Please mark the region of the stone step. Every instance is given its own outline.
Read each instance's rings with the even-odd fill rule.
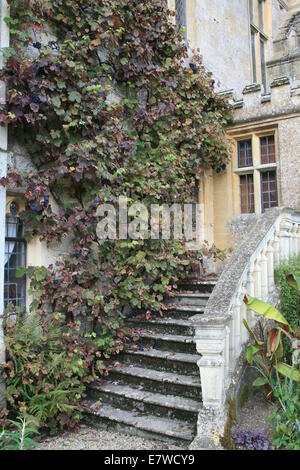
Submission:
[[[160,333],[184,335],[187,336],[193,336],[194,330],[192,323],[188,320],[184,319],[169,318],[161,317],[154,317],[148,320],[144,318],[133,317],[127,320],[126,321],[127,326],[135,328],[149,328],[154,331],[160,332]]]
[[[108,429],[112,428],[122,433],[127,432],[144,437],[177,443],[186,444],[190,443],[194,437],[194,431],[189,422],[174,419],[159,417],[152,415],[144,415],[140,412],[124,410],[105,404],[99,405],[93,401],[87,401],[84,407],[87,420],[97,426]]]
[[[185,292],[181,291],[174,294],[168,298],[167,303],[168,304],[180,305],[187,306],[193,306],[200,307],[204,308],[206,305],[210,295],[210,293],[189,292]]]
[[[116,382],[105,382],[103,383],[94,383],[89,388],[89,396],[95,400],[100,399],[102,403],[106,403],[122,409],[131,410],[135,409],[140,412],[146,414],[150,414],[158,416],[164,416],[170,418],[189,421],[196,428],[198,413],[201,408],[201,404],[195,400],[174,395],[168,395],[146,391],[140,386],[136,386],[122,385]]]
[[[203,314],[204,312],[204,306],[195,306],[191,305],[175,304],[170,302],[167,306],[168,307],[164,314],[164,318],[169,319],[173,318],[178,319],[187,320],[187,321],[193,316],[199,314]]]
[[[156,370],[178,373],[184,375],[199,375],[199,369],[197,363],[201,357],[197,354],[177,353],[175,352],[165,351],[157,349],[145,349],[143,350],[127,350],[122,356],[123,363],[131,364],[133,365],[142,366]]]
[[[211,293],[217,282],[217,279],[213,279],[209,280],[187,280],[180,283],[177,290],[182,291],[189,291],[207,293]]]
[[[140,339],[137,348],[141,345],[143,350],[143,346],[150,347],[166,351],[186,353],[193,354],[197,353],[196,349],[196,345],[194,337],[190,336],[172,335],[164,334],[160,334],[154,331],[148,329],[142,330],[144,329],[136,331],[139,335]]]
[[[119,364],[119,366],[112,369],[109,376],[110,380],[117,380],[121,384],[127,385],[126,384],[142,386],[144,390],[165,394],[173,394],[188,398],[193,398],[201,402],[201,390],[200,375],[184,375],[168,372],[150,369],[124,364]]]

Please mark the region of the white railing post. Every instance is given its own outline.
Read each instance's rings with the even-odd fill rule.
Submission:
[[[292,256],[294,257],[298,256],[298,246],[297,229],[297,224],[293,224],[292,231],[292,247],[293,245],[292,252]]]
[[[268,283],[268,292],[269,294],[273,293],[275,287],[274,278],[274,252],[272,240],[271,239],[268,243],[266,252],[267,260]]]
[[[235,342],[235,359],[238,357],[241,351],[241,343],[242,345],[241,336],[241,325],[242,327],[241,318],[241,301],[237,298],[234,304],[233,309],[233,313],[235,326],[235,330],[234,334],[235,338],[234,344]]]
[[[254,266],[252,262],[251,264],[248,272],[247,281],[247,289],[248,293],[251,297],[255,295],[255,285]],[[255,314],[249,309],[248,308],[247,315],[247,319],[248,323],[250,326],[254,326],[255,320]]]
[[[261,277],[261,294],[262,300],[266,301],[268,297],[268,262],[266,254],[266,248],[264,248],[261,254],[261,270],[262,268]]]
[[[290,226],[289,222],[285,219],[281,221],[280,230],[280,261],[285,262],[289,260],[290,252],[290,235],[291,237],[290,230]]]
[[[227,379],[225,376],[226,344],[228,337],[228,330],[225,324],[211,324],[195,325],[195,337],[197,352],[202,356],[198,362],[200,372],[203,406],[206,408],[220,408],[224,405],[225,395],[225,382]]]
[[[274,260],[274,268],[278,268],[280,264],[280,231],[278,227],[276,227],[274,234],[273,244]]]
[[[260,256],[258,256],[254,263],[254,280],[255,282],[254,287],[255,295],[256,297],[261,298],[262,290],[261,284],[262,272],[260,261]]]

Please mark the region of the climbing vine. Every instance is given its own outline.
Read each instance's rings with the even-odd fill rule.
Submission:
[[[29,154],[36,170],[26,174],[12,172],[1,183],[25,188],[26,209],[22,215],[28,236],[38,236],[49,244],[60,243],[66,236],[70,242],[70,253],[54,266],[29,270],[33,300],[31,308],[45,317],[50,311],[62,314],[70,325],[83,319],[97,335],[99,345],[95,349],[105,358],[123,349],[128,334],[121,323],[129,308],[162,311],[164,298],[176,281],[191,269],[199,253],[187,251],[183,243],[172,240],[116,240],[99,243],[96,233],[98,205],[105,202],[116,203],[119,196],[127,195],[130,203],[140,201],[147,205],[154,203],[167,204],[190,202],[192,189],[196,185],[200,167],[211,167],[219,171],[226,168],[228,155],[223,129],[230,119],[227,103],[214,92],[211,77],[204,69],[198,52],[189,55],[164,0],[21,0],[10,0],[11,14],[6,20],[10,27],[11,47],[5,51],[6,61],[1,77],[7,84],[6,104],[0,107],[0,126],[9,125],[10,138],[19,140]]]

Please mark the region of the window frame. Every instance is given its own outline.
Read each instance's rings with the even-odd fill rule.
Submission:
[[[236,214],[242,214],[241,205],[240,176],[248,174],[253,174],[254,186],[254,197],[255,213],[259,214],[263,213],[262,196],[261,173],[268,171],[276,171],[276,181],[277,205],[280,205],[281,196],[280,189],[280,185],[278,149],[279,147],[277,126],[266,126],[262,128],[255,127],[244,131],[234,131],[230,134],[233,141],[234,148],[233,157],[233,173],[234,177],[233,182],[234,187],[233,189],[235,194],[238,194],[239,199],[234,206]],[[239,163],[238,146],[240,141],[252,140],[252,149],[253,165],[248,167],[240,167]],[[274,162],[263,164],[261,158],[261,139],[265,137],[270,137],[274,135]]]
[[[260,188],[261,198],[261,212],[264,213],[266,209],[267,210],[273,207],[278,207],[279,203],[278,190],[278,183],[277,168],[273,168],[275,169],[268,169],[260,171],[260,182],[261,190]],[[276,205],[274,206],[270,206],[267,208],[264,207],[264,203],[263,196],[265,193],[264,191],[263,193],[263,175],[264,175],[268,173],[275,173],[275,189],[276,201]],[[271,202],[270,200],[270,196],[269,198],[269,202]]]
[[[185,28],[183,39],[184,37],[184,40],[187,40],[187,9],[186,0],[175,0],[175,12],[176,16],[175,18],[176,24],[179,28],[179,32],[182,28]],[[182,8],[182,14],[178,9],[178,2]],[[181,21],[179,24],[178,19],[179,17]]]
[[[262,84],[266,94],[268,87],[267,70],[266,66],[267,58],[267,42],[269,38],[270,31],[266,32],[266,0],[249,0],[248,4],[249,16],[250,38],[251,60],[251,70],[252,82]],[[262,22],[260,22],[260,18],[262,15]],[[261,8],[263,13],[260,15]]]
[[[239,180],[240,198],[240,208],[241,214],[250,214],[255,213],[255,196],[254,179],[254,175],[251,171],[251,173],[246,173],[239,176]],[[246,178],[247,192],[247,211],[245,212],[243,212],[242,196],[241,188],[242,189],[241,181],[244,177]],[[253,193],[250,193],[248,191],[248,177],[252,177]],[[251,194],[253,194],[253,209],[252,211],[248,210],[251,208],[251,202],[249,205],[249,194],[251,197]]]
[[[239,169],[248,168],[253,166],[253,151],[252,140],[251,138],[249,139],[242,139],[238,140],[238,144],[237,142],[238,148],[238,167]],[[245,143],[250,142],[251,146],[251,164],[249,164],[241,165],[240,160],[240,145],[242,142]],[[245,162],[247,158],[245,155]]]
[[[15,249],[18,245],[16,244],[21,244],[23,247],[21,253],[23,260],[23,264],[18,264],[16,261],[16,265],[14,269],[16,271],[18,267],[27,267],[27,242],[23,234],[23,224],[21,220],[18,216],[14,217],[13,218],[10,214],[6,214],[5,225],[5,256],[8,255],[12,256]],[[27,282],[26,275],[21,279],[22,283],[22,295],[19,297],[11,298],[8,294],[8,296],[5,295],[6,291],[6,287],[12,285],[10,277],[10,271],[12,271],[9,264],[10,256],[7,261],[4,265],[4,274],[7,270],[8,274],[8,278],[6,283],[4,278],[4,295],[3,299],[5,309],[10,303],[14,303],[14,300],[21,302],[14,304],[16,309],[21,307],[24,311],[26,308],[27,294]],[[17,225],[16,236],[12,237],[8,236],[8,219],[15,219]],[[12,252],[6,252],[6,243],[15,243],[15,246]],[[22,236],[18,236],[18,226],[20,223],[22,231]]]

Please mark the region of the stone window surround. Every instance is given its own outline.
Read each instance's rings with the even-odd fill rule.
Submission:
[[[269,0],[263,0],[263,24],[261,29],[259,22],[259,0],[249,0],[249,23],[250,33],[254,34],[255,42],[255,51],[252,50],[252,39],[250,44],[251,50],[251,74],[253,82],[261,84],[263,83],[262,61],[261,52],[261,41],[264,45],[264,66],[265,70],[263,74],[267,74],[266,65],[268,58],[268,50],[267,46],[269,38],[272,33],[272,23],[270,19],[272,15],[272,6]],[[266,76],[266,81],[265,92],[267,91],[268,85],[268,81]],[[251,2],[253,5],[253,17],[251,14]],[[255,64],[253,64],[253,57],[255,57]]]
[[[281,197],[280,196],[280,188],[278,175],[279,159],[278,150],[279,146],[278,139],[278,131],[276,127],[261,130],[261,129],[246,131],[242,134],[234,136],[233,141],[233,173],[234,175],[233,182],[236,191],[239,195],[239,201],[238,199],[239,208],[238,213],[241,213],[240,202],[240,175],[253,174],[254,180],[254,196],[255,214],[262,214],[261,191],[261,175],[262,171],[275,170],[277,171],[277,182],[278,204],[280,206]],[[274,135],[275,147],[275,163],[261,164],[260,143],[260,138],[264,137]],[[238,142],[242,140],[247,140],[252,139],[252,148],[253,166],[238,168]]]

